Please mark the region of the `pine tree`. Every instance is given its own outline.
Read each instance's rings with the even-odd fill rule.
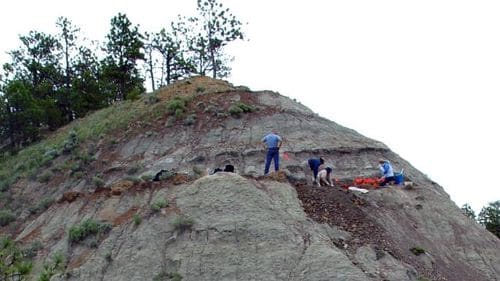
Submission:
[[[484,226],[489,231],[495,235],[500,238],[500,200],[495,201],[488,204],[490,205],[483,207],[478,216],[478,222]]]
[[[74,76],[74,56],[77,51],[78,46],[77,45],[78,33],[80,29],[74,26],[69,19],[60,16],[57,20],[56,24],[60,31],[58,35],[59,40],[60,40],[63,64],[63,87],[59,90],[59,94],[57,100],[58,106],[63,116],[66,124],[75,118],[71,102],[72,91],[72,87]]]
[[[474,211],[470,205],[466,203],[461,208],[461,209],[465,215],[473,220],[476,220],[476,216]]]
[[[223,5],[215,0],[198,0],[197,5],[197,9],[200,16],[199,18],[196,17],[189,19],[194,26],[193,30],[198,30],[198,33],[191,37],[189,46],[194,55],[193,56],[198,74],[204,75],[211,70],[213,78],[220,78],[228,76],[230,71],[228,63],[231,59],[224,53],[223,48],[229,43],[235,40],[244,38],[244,34],[241,30],[242,23],[231,13],[228,8],[224,9]]]
[[[109,94],[115,93],[115,100],[122,100],[126,99],[128,95],[132,96],[136,96],[144,91],[143,80],[139,74],[137,63],[140,60],[144,60],[144,55],[143,50],[144,44],[142,40],[143,36],[139,32],[137,26],[132,26],[132,24],[125,14],[120,13],[111,19],[111,29],[107,37],[107,41],[105,50],[107,55],[102,65],[103,77],[106,81],[106,89]]]

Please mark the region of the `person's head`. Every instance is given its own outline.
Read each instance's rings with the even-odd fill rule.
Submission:
[[[381,158],[377,161],[381,164],[383,164],[387,161],[386,160]]]
[[[278,133],[277,129],[273,129],[272,128],[271,133],[277,135]]]
[[[321,156],[319,159],[320,160],[320,164],[324,164],[324,160]]]

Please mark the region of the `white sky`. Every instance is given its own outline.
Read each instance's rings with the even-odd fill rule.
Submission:
[[[232,44],[228,50],[235,58],[232,75],[228,80],[234,84],[248,86],[253,90],[272,90],[298,100],[322,116],[382,142],[445,188],[457,205],[468,203],[477,211],[488,203],[500,199],[500,183],[495,181],[500,157],[498,126],[500,114],[497,98],[500,90],[500,1],[380,0],[352,0],[348,1],[322,0],[295,1],[289,0],[219,0],[242,21],[248,23],[244,28],[248,41]],[[19,47],[18,35],[24,35],[34,29],[54,34],[57,16],[66,16],[90,39],[102,41],[109,30],[109,20],[119,12],[125,13],[134,24],[139,24],[142,31],[156,32],[173,20],[177,14],[190,15],[195,13],[196,0],[131,1],[127,0],[86,1],[50,0],[18,0],[4,2],[0,11],[0,64],[8,61],[5,52]]]

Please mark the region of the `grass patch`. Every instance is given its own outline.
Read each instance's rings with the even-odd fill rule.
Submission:
[[[419,247],[414,247],[410,249],[410,250],[413,254],[417,256],[425,253],[425,250],[423,248]]]
[[[24,255],[23,251],[20,250],[15,242],[11,238],[7,237],[2,237],[0,240],[0,266],[1,280],[25,280],[25,277],[30,273],[32,269],[32,265],[31,260]],[[10,276],[14,276],[11,279]]]
[[[186,103],[185,99],[182,98],[178,96],[176,96],[167,103],[167,112],[176,116],[180,116],[185,111],[187,103]]]
[[[144,167],[140,164],[135,164],[132,166],[128,167],[128,170],[127,168],[126,172],[128,175],[132,175],[137,173],[141,171],[143,168]]]
[[[28,208],[31,214],[35,214],[40,213],[44,211],[50,207],[55,201],[53,198],[44,198],[44,199],[34,206]]]
[[[16,182],[16,179],[13,177],[4,176],[0,178],[0,192],[4,192],[8,190],[9,190],[10,186]]]
[[[191,218],[184,216],[178,216],[173,220],[172,225],[176,231],[177,230],[183,232],[187,230],[190,230],[194,224],[194,220]]]
[[[125,177],[125,179],[126,181],[130,181],[135,184],[141,183],[142,181],[143,180],[139,177],[137,176],[129,176]]]
[[[105,185],[105,181],[99,177],[98,176],[94,176],[92,179],[92,183],[97,187],[104,187]]]
[[[153,281],[180,281],[184,278],[179,273],[175,272],[162,272],[153,277]]]
[[[149,105],[142,101],[123,101],[112,106],[99,110],[80,119],[76,120],[40,142],[33,144],[17,152],[17,154],[4,153],[0,161],[0,190],[6,190],[20,178],[26,178],[30,175],[36,175],[39,168],[47,163],[48,159],[59,154],[59,151],[68,153],[75,150],[79,144],[91,140],[97,140],[99,136],[102,136],[117,130],[123,130],[132,122],[136,120],[149,121],[167,112],[167,107],[162,103],[157,103],[153,105]],[[188,99],[184,98],[182,100],[188,101]]]
[[[9,210],[0,210],[0,226],[5,226],[16,220],[16,218],[14,214]]]
[[[164,208],[168,206],[168,203],[166,199],[164,198],[159,198],[151,205],[151,209],[155,212],[159,212],[162,208]]]
[[[45,171],[37,177],[37,180],[42,183],[48,183],[50,180],[54,175],[52,171],[48,170]]]

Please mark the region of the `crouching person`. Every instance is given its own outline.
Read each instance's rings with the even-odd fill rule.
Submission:
[[[320,185],[325,185],[333,187],[333,182],[332,173],[333,169],[330,167],[326,167],[326,168],[321,170],[318,174],[319,180]]]
[[[380,179],[379,177],[379,182],[380,186],[384,186],[388,183],[390,182],[394,182],[395,180],[394,172],[392,166],[389,161],[388,161],[384,159],[379,159],[379,168],[381,175]]]

